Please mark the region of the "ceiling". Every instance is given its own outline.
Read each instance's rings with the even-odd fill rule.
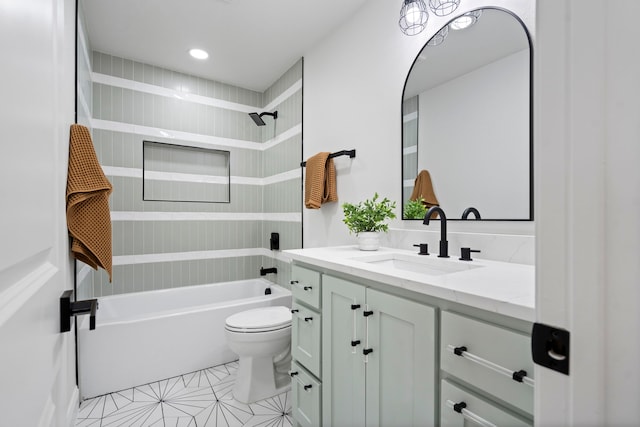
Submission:
[[[91,48],[98,51],[262,92],[272,84],[317,43],[356,13],[366,0],[80,0]],[[192,59],[187,52],[192,48],[206,49],[210,56],[205,61]]]

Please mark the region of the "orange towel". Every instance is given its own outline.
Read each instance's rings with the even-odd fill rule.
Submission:
[[[338,200],[336,186],[336,173],[333,159],[329,158],[330,152],[321,152],[311,157],[306,163],[305,190],[305,207],[309,209],[319,209],[323,203],[334,202]]]
[[[416,178],[414,182],[414,188],[410,197],[410,200],[417,200],[422,196],[423,202],[427,209],[433,206],[440,206],[435,194],[430,174],[427,170],[421,170]],[[437,213],[433,213],[430,218],[437,218]]]
[[[86,127],[74,123],[71,128],[66,198],[67,225],[72,239],[71,250],[74,257],[97,270],[99,266],[108,272],[110,282],[112,277],[112,242],[111,223],[108,197],[112,191],[112,185],[104,174],[96,156],[89,131]]]

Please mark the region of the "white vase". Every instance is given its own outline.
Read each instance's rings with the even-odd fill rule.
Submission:
[[[379,249],[380,245],[380,232],[362,232],[358,234],[358,245],[360,250],[367,251],[374,251]]]

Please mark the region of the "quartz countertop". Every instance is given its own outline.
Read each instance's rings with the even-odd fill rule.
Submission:
[[[397,269],[357,260],[377,255],[382,256],[393,253],[401,254],[406,257],[421,257],[417,252],[390,248],[381,248],[377,251],[361,251],[355,246],[340,246],[282,251],[292,260],[383,283],[389,286],[405,289],[414,292],[447,300],[531,322],[535,321],[535,266],[487,260],[473,257],[473,261],[459,261],[457,256],[446,259],[447,263],[462,263],[461,267],[468,269],[451,273],[438,275],[430,275]],[[437,258],[437,254],[432,254],[428,257]]]

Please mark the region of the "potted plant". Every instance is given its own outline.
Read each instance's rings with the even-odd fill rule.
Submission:
[[[343,222],[347,225],[350,233],[356,233],[358,237],[358,241],[360,250],[377,250],[379,247],[379,233],[388,231],[387,219],[394,219],[396,216],[393,210],[397,207],[395,203],[386,198],[379,200],[379,196],[376,192],[372,199],[363,201],[357,204],[345,203],[342,206],[344,214]]]
[[[403,218],[408,219],[423,219],[426,214],[427,210],[426,206],[423,204],[424,200],[421,196],[416,200],[411,200],[407,201],[405,205],[403,214]]]

